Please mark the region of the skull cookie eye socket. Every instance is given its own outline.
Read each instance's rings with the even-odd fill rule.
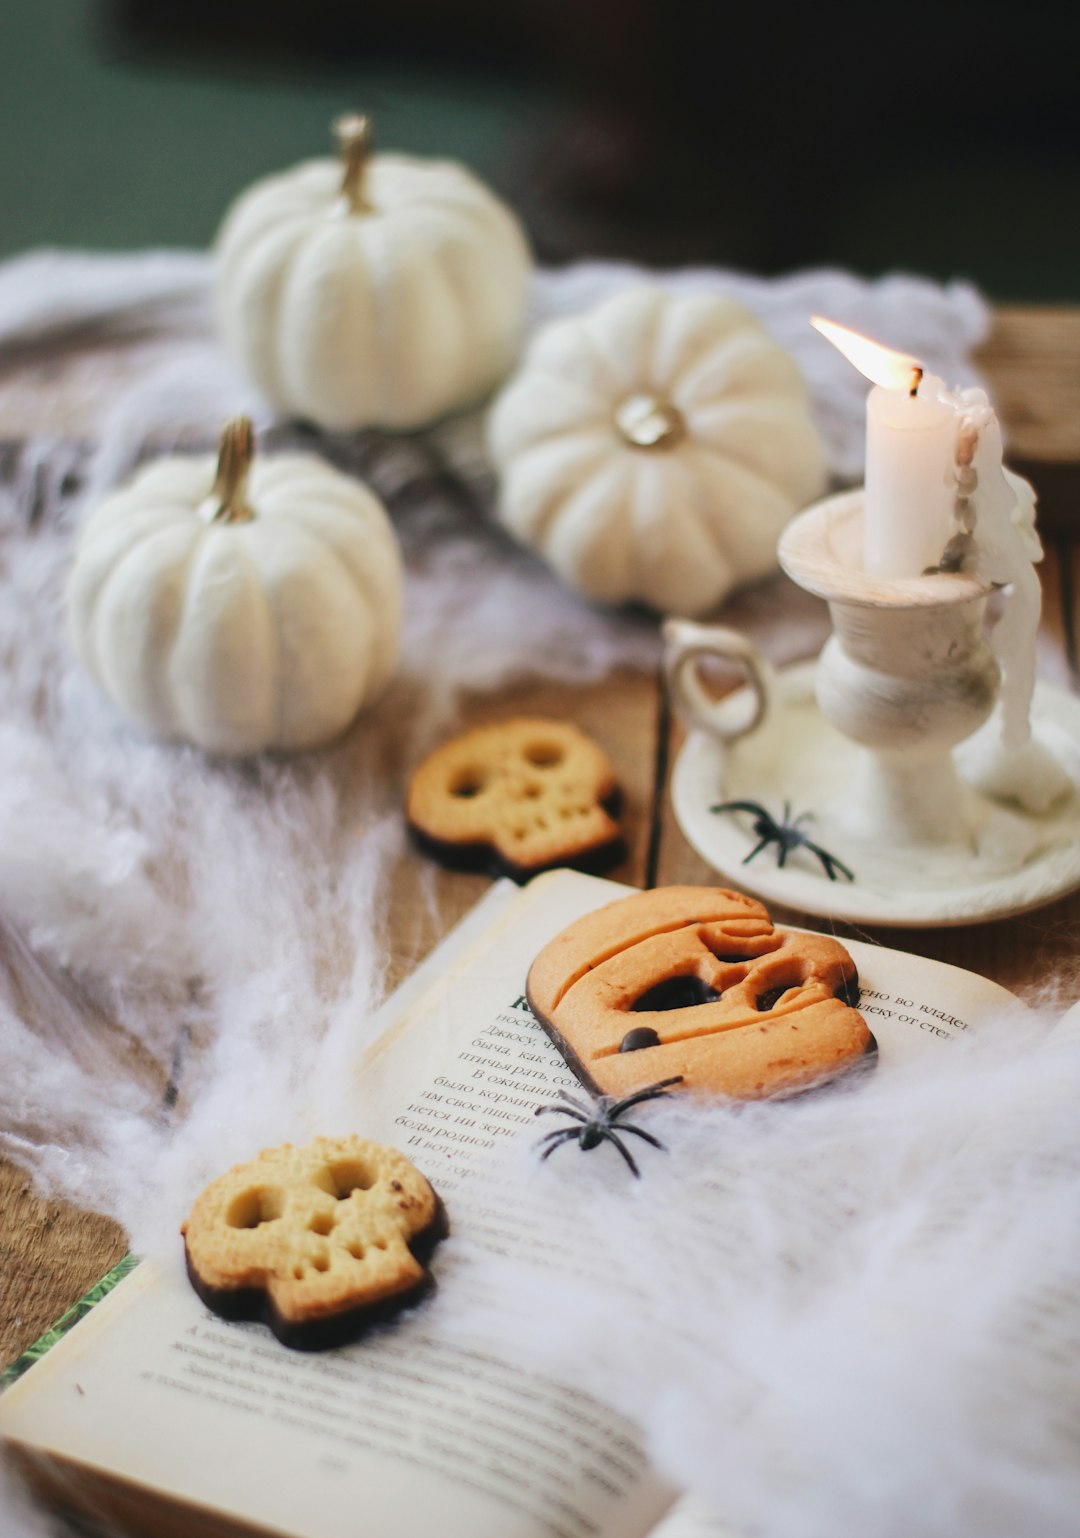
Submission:
[[[543,769],[556,767],[563,761],[564,753],[563,748],[556,743],[537,741],[525,746],[524,755],[528,762],[535,767]]]
[[[755,1009],[760,1012],[767,1012],[772,1010],[784,993],[788,991],[789,987],[797,986],[796,982],[779,986],[769,989],[758,996],[755,1002]]]
[[[339,1200],[345,1200],[356,1190],[368,1190],[377,1182],[377,1173],[355,1159],[331,1164],[328,1169],[332,1192]]]
[[[284,1209],[284,1197],[281,1191],[272,1187],[257,1187],[243,1191],[234,1197],[227,1210],[225,1220],[229,1227],[237,1229],[253,1229],[280,1218]]]
[[[657,1012],[691,1008],[715,1001],[722,995],[695,975],[686,975],[666,979],[652,987],[632,1004],[631,1009],[635,1012]]]
[[[773,1009],[783,994],[792,988],[799,988],[807,979],[797,975],[789,981],[767,990],[758,996],[755,1002],[755,1007],[758,1012],[767,1012]],[[857,975],[843,981],[835,991],[833,996],[853,1008],[858,1005],[860,992]]]
[[[449,786],[450,795],[461,798],[472,798],[478,795],[487,787],[487,775],[480,769],[473,766],[459,769],[451,780]]]

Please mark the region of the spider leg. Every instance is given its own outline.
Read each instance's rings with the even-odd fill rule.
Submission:
[[[766,834],[743,860],[743,864],[749,864],[755,857],[760,852],[772,841],[772,835]]]
[[[576,1129],[563,1129],[554,1140],[544,1139],[540,1141],[549,1143],[540,1156],[540,1162],[545,1161],[560,1144],[578,1136]]]
[[[609,1116],[613,1119],[634,1105],[649,1100],[662,1097],[670,1087],[683,1082],[683,1075],[671,1077],[648,1086],[616,1102],[609,1107]]]
[[[592,1107],[587,1103],[569,1093],[563,1089],[559,1089],[557,1093],[560,1100],[577,1110],[592,1115]]]
[[[807,839],[804,845],[819,858],[830,880],[836,881],[836,870],[842,872],[849,880],[854,881],[854,874],[840,859]]]
[[[563,1104],[544,1107],[534,1110],[534,1115],[541,1114],[541,1111],[552,1110],[568,1115],[575,1114],[585,1119],[591,1119],[593,1112],[593,1108],[576,1097],[569,1094],[566,1090],[561,1089],[556,1092]],[[572,1107],[573,1111],[566,1109],[566,1106]]]
[[[536,1141],[535,1147],[540,1147],[547,1143],[553,1143],[569,1137],[580,1137],[581,1133],[577,1127],[554,1129]]]
[[[613,1143],[629,1167],[632,1173],[636,1178],[640,1178],[640,1171],[635,1161],[616,1133],[607,1128],[603,1135],[607,1140]]]
[[[586,1112],[583,1107],[552,1104],[538,1107],[534,1111],[534,1117],[547,1113],[555,1113],[570,1117],[577,1121],[586,1122],[591,1119],[591,1114]]]
[[[748,800],[735,800],[717,804],[710,807],[711,813],[718,813],[739,810],[746,811],[752,814],[772,820],[766,809],[759,803]]]
[[[638,1136],[656,1148],[664,1150],[665,1146],[661,1141],[651,1134],[635,1125],[621,1122],[617,1126],[620,1134],[628,1133]]]

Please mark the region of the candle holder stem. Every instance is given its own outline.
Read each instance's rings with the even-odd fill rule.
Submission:
[[[811,510],[790,526],[781,542],[779,559],[796,582],[827,600],[835,629],[818,662],[815,693],[823,715],[845,738],[861,747],[849,782],[838,788],[829,813],[852,837],[881,846],[936,848],[951,845],[977,853],[983,811],[961,783],[951,756],[953,748],[975,732],[991,715],[1001,678],[982,626],[989,585],[959,573],[900,581],[869,577],[850,560],[858,545],[858,500],[835,497]]]

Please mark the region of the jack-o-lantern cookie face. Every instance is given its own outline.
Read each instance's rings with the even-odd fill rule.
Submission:
[[[599,748],[571,724],[552,720],[519,718],[476,729],[442,745],[419,766],[410,785],[407,808],[408,822],[423,847],[445,863],[464,869],[493,864],[520,882],[561,864],[597,872],[611,868],[625,853],[619,827],[611,815],[619,796],[611,765]]]
[[[849,953],[831,938],[775,930],[764,907],[748,897],[719,888],[672,887],[643,892],[609,905],[573,923],[542,950],[530,969],[526,991],[533,1011],[579,1077],[594,1091],[620,1097],[646,1084],[681,1075],[686,1087],[746,1100],[791,1093],[834,1076],[873,1049],[873,1038],[857,1009],[857,971]]]
[[[189,1279],[206,1305],[227,1318],[262,1318],[284,1344],[310,1349],[347,1340],[420,1298],[434,1284],[425,1262],[448,1229],[440,1200],[422,1174],[397,1150],[356,1137],[321,1138],[303,1147],[284,1144],[226,1172],[201,1192],[183,1226]]]

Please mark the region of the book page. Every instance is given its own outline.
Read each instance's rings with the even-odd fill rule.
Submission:
[[[641,1538],[670,1506],[674,1493],[650,1473],[630,1423],[584,1394],[438,1336],[428,1309],[419,1309],[392,1331],[326,1354],[290,1353],[261,1326],[225,1323],[205,1310],[186,1282],[179,1257],[170,1270],[143,1265],[0,1400],[0,1433],[293,1538],[385,1538],[429,1530],[437,1512],[440,1538]],[[454,1205],[454,1190],[499,1141],[517,1136],[558,1088],[580,1088],[524,1003],[525,975],[536,952],[573,918],[629,890],[607,881],[562,871],[490,900],[493,917],[462,955],[460,940],[437,952],[428,989],[413,984],[404,1014],[393,1000],[387,1030],[356,1072],[357,1131],[402,1148],[447,1201],[455,1233],[505,1256],[530,1258],[529,1216],[504,1203]],[[924,1050],[941,1050],[990,1012],[1016,1001],[1000,987],[950,966],[848,941],[861,974],[864,1012],[878,1041],[880,1067]]]
[[[291,1353],[260,1326],[224,1322],[205,1310],[188,1285],[179,1260],[170,1270],[144,1264],[0,1400],[0,1432],[14,1440],[294,1538],[386,1538],[430,1530],[433,1512],[446,1538],[598,1538],[646,1534],[673,1499],[669,1488],[649,1474],[629,1422],[577,1391],[448,1344],[429,1330],[423,1307],[392,1331],[326,1354]],[[497,1097],[484,1127],[423,1097],[443,1094],[443,1082],[460,1077],[479,1031],[499,1029],[499,1014],[518,999],[531,955],[572,916],[623,891],[610,883],[588,881],[584,888],[534,887],[487,900],[496,916],[463,960],[440,969],[437,983],[387,1036],[368,1068],[357,1068],[357,1128],[365,1134],[406,1149],[452,1206],[453,1177],[517,1123],[505,1119],[504,1058],[495,1052],[488,1090]],[[537,1027],[533,1062],[519,1067],[534,1098],[575,1082]],[[446,999],[465,975],[466,1037]],[[433,1151],[426,1127],[441,1129]]]
[[[1059,1041],[1064,1042],[1077,1039],[1080,1035],[1080,1001],[1066,1009],[1054,1026],[1054,1038]]]
[[[649,1538],[745,1538],[730,1525],[718,1517],[699,1501],[689,1496],[685,1496],[678,1500],[653,1531]]]

